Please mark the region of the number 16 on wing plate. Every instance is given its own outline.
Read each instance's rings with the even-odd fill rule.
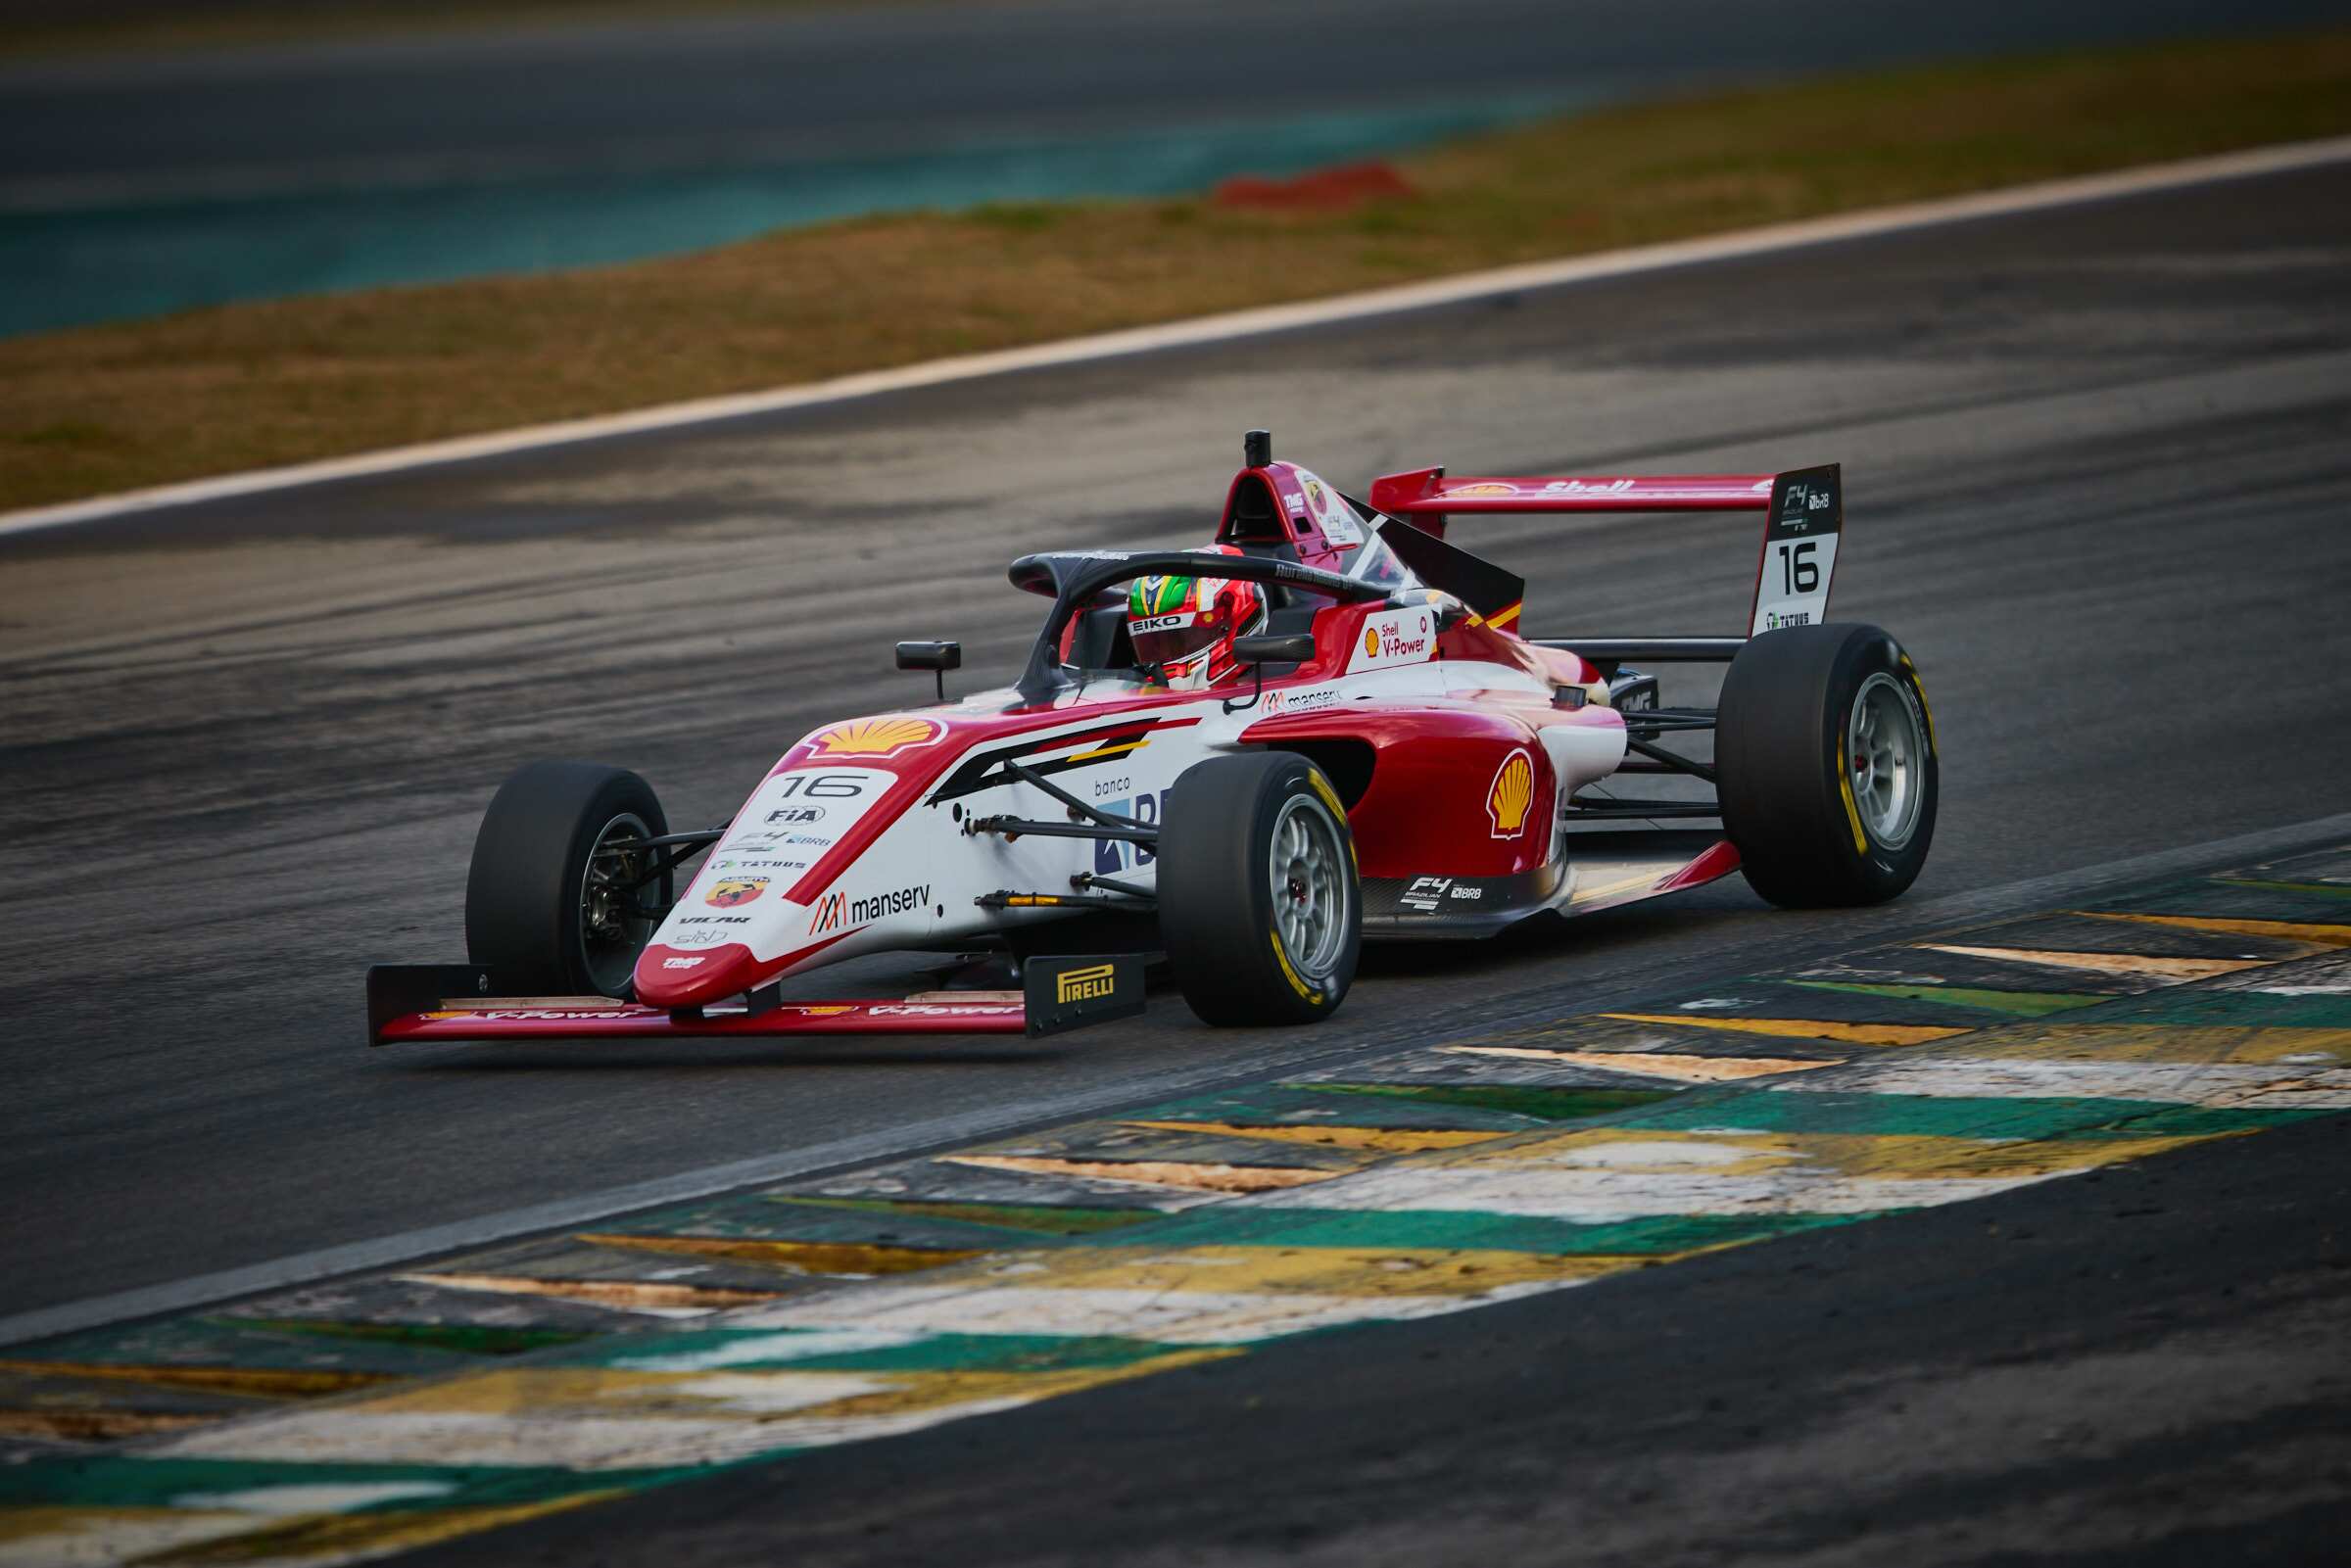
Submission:
[[[1819,624],[1825,620],[1842,522],[1842,484],[1839,464],[1781,473],[1775,480],[1750,636],[1788,627]]]

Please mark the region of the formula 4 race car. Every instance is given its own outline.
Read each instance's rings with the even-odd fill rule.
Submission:
[[[635,773],[588,763],[534,762],[492,799],[474,846],[466,902],[467,965],[379,966],[368,974],[370,1041],[1047,1031],[1140,1011],[1146,966],[1162,963],[1193,1012],[1212,1024],[1293,1024],[1327,1018],[1347,995],[1363,939],[1486,936],[1532,917],[1598,910],[1744,873],[1758,894],[1782,906],[1858,905],[1895,897],[1919,874],[1937,822],[1938,760],[1933,722],[1913,660],[1881,629],[1824,621],[1844,517],[1838,467],[1738,477],[1459,479],[1433,468],[1376,479],[1362,502],[1271,453],[1270,437],[1253,431],[1209,549],[1032,553],[1012,563],[1011,583],[1051,602],[1017,685],[947,702],[957,642],[900,642],[899,667],[936,673],[937,705],[829,723],[790,746],[726,828],[672,832],[653,791]],[[1748,637],[1523,637],[1521,579],[1447,541],[1448,520],[1510,512],[1753,510],[1765,523]],[[779,981],[848,958],[892,950],[939,953],[963,968],[911,997],[787,1001]],[[1652,664],[1727,663],[1717,708],[1662,707]],[[1619,791],[1623,775],[1676,775],[1712,785],[1715,798],[1643,798]],[[1684,736],[1712,732],[1711,760],[1692,756]],[[679,896],[685,864],[708,851]]]

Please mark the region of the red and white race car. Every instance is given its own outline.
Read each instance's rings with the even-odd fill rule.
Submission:
[[[1757,477],[1450,478],[1439,468],[1378,478],[1363,502],[1271,453],[1265,432],[1251,432],[1211,549],[1042,552],[1014,562],[1011,582],[1051,601],[1025,670],[1014,687],[944,701],[956,642],[899,643],[899,667],[937,672],[938,704],[826,724],[788,748],[726,828],[675,833],[641,778],[601,764],[535,763],[516,772],[489,805],[467,882],[467,965],[379,966],[368,974],[370,1040],[1050,1031],[1140,1010],[1146,965],[1162,962],[1195,1014],[1216,1024],[1296,1024],[1329,1016],[1348,993],[1363,939],[1484,936],[1533,917],[1592,911],[1692,887],[1738,871],[1780,905],[1856,905],[1895,896],[1918,875],[1936,825],[1939,764],[1931,716],[1913,660],[1877,627],[1824,621],[1843,520],[1836,466]],[[1522,637],[1522,580],[1447,541],[1447,519],[1502,512],[1619,512],[1752,509],[1765,524],[1748,637]],[[786,1001],[779,980],[886,949],[963,955],[962,973],[911,997]],[[1215,624],[1220,604],[1237,605],[1207,677],[1176,684],[1154,650],[1167,629]],[[1727,663],[1717,708],[1660,707],[1654,664]],[[1713,785],[1714,798],[1641,798],[1624,776],[1680,776]],[[1708,732],[1711,758],[1691,756],[1685,737]],[[682,866],[708,851],[679,896]]]

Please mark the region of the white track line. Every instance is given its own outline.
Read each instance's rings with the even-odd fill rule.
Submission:
[[[0,536],[104,521],[147,511],[815,406],[1000,374],[1072,364],[1338,323],[1619,276],[2311,167],[2351,160],[2351,136],[2278,146],[1750,229],[1722,235],[1483,271],[1292,305],[1237,311],[986,354],[964,356],[763,392],[717,397],[148,489],[0,514]]]
[[[1231,1084],[1235,1069],[1203,1066],[1147,1073],[1079,1091],[1045,1095],[1023,1104],[916,1119],[836,1141],[387,1236],[353,1242],[248,1265],[0,1317],[0,1346],[204,1306],[607,1218],[612,1215],[740,1190],[836,1168],[907,1156],[923,1149],[979,1141],[1024,1126],[1083,1117]],[[2166,850],[1936,899],[1901,910],[1912,935],[2072,903],[2120,885],[2265,860],[2351,835],[2351,812],[2247,834]],[[1367,1046],[1261,1064],[1253,1072],[1304,1073],[1349,1059],[1390,1054],[1399,1044],[1385,1038]],[[1865,940],[1870,947],[1904,938],[1881,930]]]

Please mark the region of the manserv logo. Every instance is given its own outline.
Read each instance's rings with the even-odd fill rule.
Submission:
[[[861,926],[886,917],[919,909],[930,902],[931,884],[923,884],[894,889],[866,897],[850,898],[840,890],[830,891],[817,905],[810,926],[811,934],[821,934],[847,927]]]
[[[920,908],[930,902],[931,884],[924,884],[896,889],[868,897],[855,899],[850,902],[850,921],[860,924]]]
[[[1334,688],[1319,688],[1305,690],[1272,689],[1267,692],[1263,699],[1263,709],[1268,717],[1334,706],[1340,700],[1340,691]]]

